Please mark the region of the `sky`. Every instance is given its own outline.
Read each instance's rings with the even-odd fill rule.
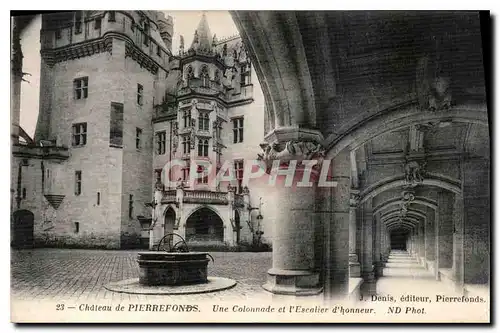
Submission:
[[[23,71],[32,74],[26,78],[29,82],[22,82],[21,101],[21,117],[20,121],[21,125],[28,134],[33,137],[35,130],[38,114],[39,102],[40,58],[40,45],[39,41],[40,33],[41,19],[39,15],[21,35],[21,41],[24,58],[23,61]],[[166,15],[172,16],[174,23],[174,31],[172,45],[172,53],[177,54],[180,41],[180,35],[183,35],[186,48],[190,46],[193,38],[194,33],[202,16],[202,11],[164,11]],[[237,34],[238,32],[228,11],[206,11],[207,20],[212,34],[216,34],[218,38],[227,37]]]

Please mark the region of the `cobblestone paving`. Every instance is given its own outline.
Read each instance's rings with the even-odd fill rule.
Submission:
[[[11,294],[13,299],[20,300],[82,300],[139,301],[159,299],[164,300],[170,298],[177,300],[231,299],[235,298],[239,299],[250,297],[272,297],[260,287],[265,282],[267,270],[271,267],[271,253],[223,252],[210,252],[216,262],[208,264],[208,275],[230,278],[237,281],[237,285],[233,288],[228,290],[206,294],[186,295],[139,295],[119,293],[106,290],[104,286],[110,282],[139,277],[139,269],[136,261],[137,251],[118,251],[63,249],[35,249],[33,250],[11,250]]]

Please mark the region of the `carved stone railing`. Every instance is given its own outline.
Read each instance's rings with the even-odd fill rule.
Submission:
[[[176,190],[165,190],[167,191],[163,191],[162,203],[165,204],[171,203],[175,203],[176,201]]]
[[[216,204],[227,205],[228,203],[227,193],[222,192],[200,191],[185,191],[184,194],[183,202],[188,203]]]

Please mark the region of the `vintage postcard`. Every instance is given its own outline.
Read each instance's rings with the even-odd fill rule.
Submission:
[[[11,321],[18,323],[128,323],[275,323],[298,322],[337,323],[490,323],[491,170],[490,165],[490,12],[466,11],[229,11],[87,10],[11,14],[11,150],[10,161]]]

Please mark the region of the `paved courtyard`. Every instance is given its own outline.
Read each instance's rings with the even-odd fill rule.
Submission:
[[[14,300],[44,300],[48,299],[83,300],[107,299],[113,301],[135,301],[174,298],[178,300],[185,298],[189,300],[198,299],[220,299],[245,298],[249,296],[270,297],[261,287],[266,278],[266,272],[271,266],[271,253],[227,252],[210,252],[216,262],[210,262],[208,268],[208,275],[230,278],[237,281],[237,285],[228,290],[206,294],[186,295],[139,295],[119,293],[106,290],[104,286],[110,282],[139,277],[139,271],[136,259],[138,250],[119,251],[68,249],[36,249],[32,250],[11,250],[11,293]]]

